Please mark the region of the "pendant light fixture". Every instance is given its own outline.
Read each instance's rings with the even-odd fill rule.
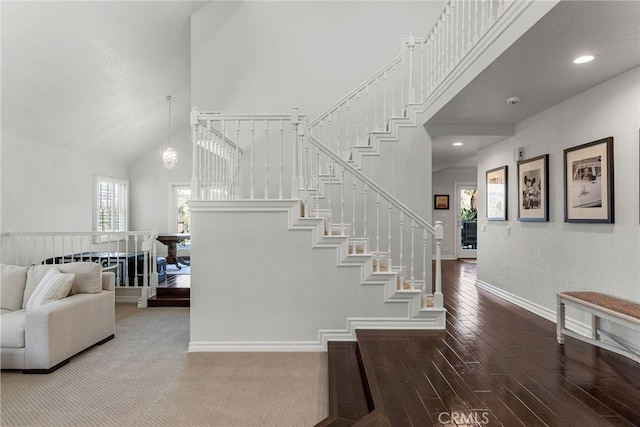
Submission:
[[[170,95],[166,97],[168,103],[169,115],[168,125],[169,137],[169,144],[165,149],[162,156],[164,167],[168,169],[172,169],[177,162],[177,154],[171,146],[171,97]]]

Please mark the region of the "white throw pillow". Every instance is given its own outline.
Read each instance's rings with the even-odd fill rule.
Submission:
[[[31,310],[53,301],[64,298],[69,294],[75,278],[75,274],[65,274],[56,269],[53,269],[48,272],[44,276],[29,299],[25,310]]]
[[[0,267],[1,271],[0,280],[0,308],[2,309],[14,311],[22,308],[23,299],[27,276],[28,267],[22,267],[18,266],[1,264]]]
[[[35,265],[28,268],[26,285],[25,287],[24,296],[22,304],[22,308],[26,308],[28,301],[46,273],[58,266],[51,264],[44,264],[42,265]]]

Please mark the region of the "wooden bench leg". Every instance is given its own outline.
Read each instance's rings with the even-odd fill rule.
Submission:
[[[559,296],[557,299],[557,340],[558,344],[564,344],[565,338],[562,333],[562,331],[565,327],[565,304],[561,300]]]

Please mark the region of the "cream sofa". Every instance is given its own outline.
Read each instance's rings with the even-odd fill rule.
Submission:
[[[20,369],[25,373],[49,373],[67,363],[72,356],[96,344],[101,344],[113,338],[115,330],[115,274],[101,271],[100,265],[89,262],[76,262],[67,264],[24,267],[9,265],[0,265],[2,271],[0,285],[1,369]]]

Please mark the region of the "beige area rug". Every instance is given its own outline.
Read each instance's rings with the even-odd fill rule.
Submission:
[[[1,375],[1,426],[182,426],[311,426],[325,418],[328,412],[327,353],[188,353],[189,329],[189,308],[159,308],[139,309],[129,304],[116,304],[116,338],[101,346],[96,346],[72,358],[69,364],[48,375],[27,375],[14,371],[3,371]]]

